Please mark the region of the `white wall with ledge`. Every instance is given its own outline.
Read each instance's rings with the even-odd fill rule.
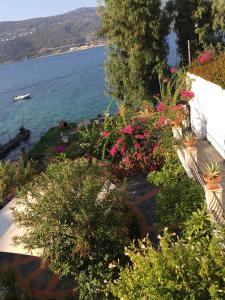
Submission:
[[[215,148],[221,155],[225,160],[225,91],[219,86],[215,84],[205,80],[197,76],[192,74],[188,74],[188,76],[192,81],[192,86],[191,90],[195,93],[195,97],[189,102],[191,110],[191,122],[193,130],[199,138],[206,138]]]

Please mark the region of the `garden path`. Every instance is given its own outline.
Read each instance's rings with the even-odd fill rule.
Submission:
[[[153,185],[148,183],[145,177],[136,177],[128,182],[129,200],[130,204],[140,223],[141,235],[142,238],[146,237],[146,235],[151,233],[150,238],[154,239],[155,228],[154,223],[155,196],[159,193],[159,189]]]

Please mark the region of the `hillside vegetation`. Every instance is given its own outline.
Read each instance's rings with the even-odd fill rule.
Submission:
[[[43,55],[58,53],[69,50],[74,47],[97,41],[99,39],[96,33],[100,25],[100,20],[98,15],[97,8],[81,8],[65,14],[51,17],[39,18],[22,21],[8,22],[0,22],[0,63],[12,62],[27,58],[35,57]]]

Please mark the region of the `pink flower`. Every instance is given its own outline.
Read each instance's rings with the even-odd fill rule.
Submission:
[[[134,128],[129,124],[124,130],[124,133],[127,134],[132,134],[134,132]]]
[[[204,52],[197,58],[199,59],[197,59],[199,63],[203,64],[212,59],[213,55],[212,51],[210,50]]]
[[[55,149],[57,153],[61,153],[65,152],[65,147],[63,146],[57,146]]]
[[[142,156],[139,152],[137,155],[137,160],[140,160],[138,161],[142,160]]]
[[[177,68],[175,67],[174,67],[170,68],[171,75],[172,74],[173,74],[177,72]]]
[[[165,116],[160,116],[158,121],[156,125],[158,128],[166,125],[166,122],[167,120]]]
[[[125,145],[123,143],[121,146],[121,153],[124,154],[125,150]]]
[[[166,110],[166,106],[164,102],[161,102],[156,106],[157,112],[164,112]]]
[[[123,139],[121,137],[117,139],[116,144],[118,145],[122,143],[123,141]]]
[[[186,99],[190,99],[194,97],[195,95],[192,91],[188,91],[184,90],[180,92],[181,98]]]
[[[108,138],[110,134],[108,131],[104,131],[103,133],[102,131],[102,135],[104,138]]]
[[[138,149],[142,146],[138,143],[137,143],[133,146],[137,149]]]
[[[139,139],[145,139],[145,135],[139,134],[138,134],[134,136],[136,137],[134,138]]]
[[[116,145],[114,145],[109,152],[110,154],[110,156],[115,157],[116,153],[117,153],[117,149]]]

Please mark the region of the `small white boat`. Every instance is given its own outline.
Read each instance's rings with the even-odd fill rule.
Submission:
[[[31,94],[24,94],[26,95],[22,95],[14,96],[13,99],[14,101],[18,101],[22,100],[29,99],[31,98]]]

